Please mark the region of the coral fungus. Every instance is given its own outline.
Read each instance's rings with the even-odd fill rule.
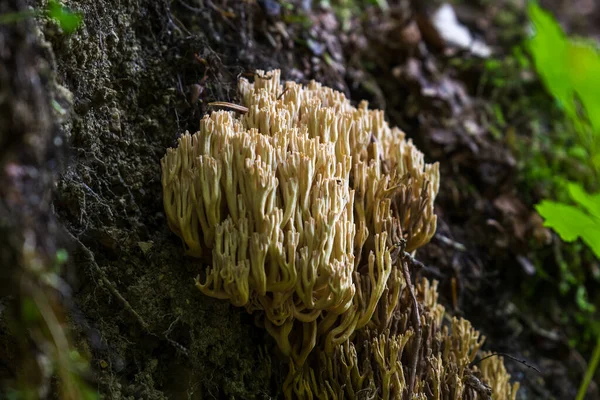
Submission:
[[[368,110],[366,101],[354,107],[344,95],[313,81],[306,86],[291,82],[281,84],[279,71],[257,71],[254,84],[241,78],[238,90],[247,113],[215,112],[202,118],[199,132],[182,135],[177,148],[169,149],[161,162],[164,205],[170,228],[182,239],[190,256],[210,255],[210,264],[196,280],[196,285],[204,294],[229,301],[259,314],[266,329],[274,337],[283,354],[290,357],[290,371],[285,389],[288,397],[356,398],[356,392],[370,387],[382,398],[398,398],[404,392],[445,394],[447,385],[457,389],[481,343],[467,321],[454,321],[450,331],[441,329],[443,310],[437,303],[435,289],[424,283],[419,286],[421,310],[419,330],[408,316],[420,314],[408,300],[412,286],[402,277],[402,266],[410,253],[430,241],[437,225],[432,206],[439,187],[438,164],[425,164],[423,155],[399,129],[388,127],[382,111]],[[419,352],[412,384],[408,385],[402,353]],[[330,375],[315,374],[314,367]]]
[[[443,325],[445,309],[437,303],[437,284],[430,285],[424,278],[417,286],[416,290],[421,312],[421,340],[416,341],[416,332],[410,318],[412,305],[406,285],[400,275],[388,281],[388,287],[370,324],[338,347],[330,354],[319,348],[311,355],[312,359],[297,370],[294,365],[284,386],[287,398],[311,399],[406,399],[492,399],[514,400],[519,385],[510,383],[502,358],[494,357],[486,358],[481,361],[481,371],[473,363],[485,339],[471,325],[468,320],[452,318],[449,325]],[[411,391],[409,365],[415,355],[417,359],[414,384]],[[384,311],[392,309],[392,313]]]
[[[212,250],[212,265],[207,269],[205,279],[197,279],[197,286],[207,295],[231,301],[234,305],[264,311],[266,327],[287,355],[293,354],[289,336],[295,320],[303,324],[303,350],[293,356],[302,359],[314,344],[316,335],[327,335],[330,349],[369,321],[392,270],[391,245],[401,239],[406,240],[408,252],[429,241],[435,230],[436,218],[433,212],[433,201],[438,189],[438,167],[424,163],[423,156],[399,129],[391,129],[384,120],[383,112],[367,110],[366,102],[356,108],[340,93],[312,81],[307,87],[291,82],[281,85],[278,71],[265,74],[259,70],[255,84],[240,80],[240,94],[248,112],[237,118],[230,112],[215,112],[201,120],[199,132],[181,137],[177,149],[170,149],[162,162],[165,209],[171,229],[181,237],[192,256]]]

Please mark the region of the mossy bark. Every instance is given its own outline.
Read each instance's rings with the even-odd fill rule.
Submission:
[[[4,290],[14,288],[14,283],[28,266],[24,264],[23,245],[32,240],[45,268],[50,269],[60,241],[71,256],[63,275],[72,291],[61,304],[68,314],[73,346],[86,356],[95,375],[92,385],[109,398],[268,398],[276,396],[285,369],[271,363],[271,342],[244,311],[202,295],[192,284],[202,265],[185,257],[179,239],[169,231],[163,212],[160,182],[160,157],[184,130],[195,128],[203,111],[201,101],[191,102],[190,93],[202,83],[202,98],[230,100],[235,93],[235,78],[249,60],[235,62],[239,49],[231,47],[225,54],[212,52],[209,42],[232,39],[233,30],[219,33],[216,27],[208,36],[206,22],[218,18],[218,11],[192,12],[183,17],[165,1],[63,1],[64,5],[83,13],[83,23],[73,35],[63,35],[55,22],[43,17],[1,27],[2,62],[1,143],[2,214],[1,239],[8,247],[1,252]],[[2,378],[14,377],[19,354],[6,354],[2,361],[8,366]],[[1,13],[23,9],[23,1],[2,2]],[[52,101],[58,110],[69,113],[59,129],[59,115],[52,115]],[[46,2],[35,2],[32,6],[42,10]],[[66,229],[58,234],[55,219]],[[221,63],[223,59],[237,66],[228,68]],[[11,343],[11,335],[5,335],[4,345]],[[66,147],[66,152],[57,152],[55,146]]]

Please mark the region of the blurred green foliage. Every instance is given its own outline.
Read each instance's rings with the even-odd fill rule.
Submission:
[[[573,125],[577,137],[568,154],[580,162],[588,164],[592,172],[590,188],[597,191],[600,174],[600,55],[596,43],[568,38],[553,17],[534,2],[530,2],[528,9],[534,32],[527,44],[538,74],[545,86]],[[569,195],[571,203],[544,200],[535,207],[545,220],[544,225],[555,230],[564,241],[571,242],[580,239],[592,250],[598,260],[600,257],[600,193],[588,194],[580,181],[565,182],[562,187]],[[576,399],[583,400],[600,360],[600,332],[596,332],[597,343],[584,378],[580,386]],[[585,286],[581,285],[576,290],[577,303],[583,311],[594,312],[596,307],[588,302]]]
[[[80,25],[83,21],[82,14],[77,12],[73,12],[63,6],[56,0],[50,0],[45,9],[37,9],[0,15],[0,24],[7,24],[16,23],[26,19],[35,17],[46,16],[57,23],[64,33],[69,34],[73,33]]]
[[[80,25],[82,21],[82,14],[78,12],[73,12],[68,9],[64,7],[56,0],[49,0],[46,11],[47,16],[58,23],[64,33],[69,34],[75,31]]]
[[[569,336],[569,344],[588,355],[600,334],[600,290],[600,272],[598,254],[598,218],[596,204],[600,202],[600,185],[598,168],[600,103],[600,69],[597,45],[591,41],[568,38],[553,18],[534,3],[529,3],[527,19],[520,7],[505,7],[492,22],[499,29],[498,38],[502,46],[511,51],[488,59],[457,57],[450,62],[464,77],[474,95],[487,100],[482,104],[486,111],[484,120],[489,131],[496,140],[508,146],[516,157],[518,173],[516,185],[522,199],[529,205],[538,204],[539,211],[546,219],[546,225],[563,234],[565,241],[554,241],[551,246],[531,238],[526,255],[536,267],[536,275],[522,281],[521,288],[524,294],[522,307],[527,307],[534,298],[538,304],[541,295],[545,305],[561,305],[556,313],[550,311],[547,316],[560,321]]]
[[[533,59],[538,74],[551,94],[574,126],[577,137],[567,153],[581,163],[587,163],[592,171],[591,183],[587,184],[593,189],[597,189],[600,170],[600,55],[594,43],[567,38],[560,26],[551,15],[532,2],[529,6],[529,13],[535,33],[528,42],[528,47]],[[565,182],[562,186],[574,204],[545,200],[536,206],[537,211],[544,217],[546,226],[553,228],[565,241],[571,242],[581,238],[586,245],[590,247],[598,259],[600,259],[600,194],[589,195],[582,186],[586,182]]]
[[[324,7],[331,7],[334,11],[340,22],[343,31],[348,31],[351,27],[350,21],[353,16],[358,16],[362,15],[366,8],[373,6],[380,8],[382,10],[387,10],[389,7],[387,0],[320,0],[319,4]]]
[[[577,151],[588,156],[589,162],[597,174],[600,170],[600,55],[596,43],[580,39],[571,39],[567,38],[560,26],[551,15],[532,2],[529,6],[529,13],[534,29],[534,34],[528,43],[528,48],[531,54],[538,74],[551,94],[574,124],[579,137],[579,145]]]
[[[545,226],[553,228],[560,236],[565,241],[571,242],[581,238],[585,244],[589,246],[599,260],[600,258],[600,193],[592,195],[588,194],[579,184],[571,182],[568,185],[568,191],[572,199],[576,205],[565,204],[563,203],[545,200],[536,206],[536,210],[545,218]]]

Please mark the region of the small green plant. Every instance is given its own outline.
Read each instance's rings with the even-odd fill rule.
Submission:
[[[528,46],[538,74],[548,90],[573,125],[577,137],[568,152],[583,163],[587,163],[593,175],[587,182],[590,189],[597,190],[600,173],[600,94],[600,55],[596,44],[584,40],[568,38],[551,15],[532,2],[529,6],[529,13],[534,29],[534,35],[529,41]],[[573,181],[562,184],[562,190],[568,193],[571,203],[544,200],[535,207],[545,220],[544,225],[553,229],[566,243],[580,239],[589,247],[598,259],[600,259],[600,192],[591,194],[585,191],[582,183]],[[587,370],[577,395],[577,400],[583,399],[600,360],[600,332],[597,332],[598,340]],[[577,293],[582,304],[592,307],[585,299],[586,295],[585,288],[581,285]]]
[[[545,226],[550,227],[556,231],[564,241],[571,242],[581,238],[584,243],[593,251],[596,257],[600,259],[600,193],[589,195],[578,183],[568,182],[568,192],[575,205],[566,204],[547,200],[545,200],[536,206],[536,210],[545,218]]]
[[[571,192],[579,198],[584,194],[597,200],[593,193],[600,189],[597,167],[593,166],[591,160],[598,151],[592,123],[586,114],[600,115],[592,104],[594,99],[583,101],[598,90],[592,88],[599,74],[590,70],[596,51],[594,45],[583,40],[572,41],[577,44],[568,51],[555,49],[566,46],[564,42],[569,40],[550,16],[533,4],[530,12],[536,37],[526,40],[530,36],[521,23],[521,9],[506,9],[502,21],[494,21],[501,33],[500,42],[510,52],[483,60],[474,58],[456,57],[451,60],[451,65],[468,77],[479,76],[471,82],[471,91],[489,100],[485,116],[487,127],[494,138],[509,147],[516,156],[518,173],[517,186],[526,204],[536,204],[541,200],[542,212],[553,213],[557,220],[546,219],[546,226],[558,225],[565,215],[560,213],[566,208],[588,222],[575,228],[585,227],[594,220],[592,213],[573,198]],[[523,282],[522,290],[528,299],[539,299],[541,287],[546,293],[549,287],[569,311],[560,317],[570,337],[569,344],[589,354],[600,333],[598,291],[590,290],[600,279],[593,266],[597,257],[589,244],[595,236],[586,230],[579,231],[572,241],[555,242],[553,246],[546,246],[538,239],[530,238],[529,255],[536,268],[536,276]],[[576,64],[577,74],[586,73],[588,78],[563,76],[572,73],[572,68],[558,65],[565,62]],[[558,46],[549,39],[547,33],[564,43]],[[571,89],[560,90],[565,84]]]
[[[600,96],[600,55],[596,44],[586,40],[567,38],[559,25],[552,16],[532,2],[529,7],[529,13],[534,27],[535,33],[529,42],[529,50],[533,58],[536,69],[545,86],[574,125],[578,136],[578,142],[575,146],[577,152],[587,155],[590,163],[596,174],[596,180],[600,174]]]
[[[363,14],[366,8],[373,6],[377,7],[382,10],[390,9],[387,0],[322,0],[318,3],[324,7],[331,7],[334,11],[341,25],[343,31],[347,31],[352,28],[350,22],[353,16],[359,16]]]
[[[69,34],[75,31],[80,25],[82,21],[82,14],[78,12],[73,12],[66,8],[61,5],[58,1],[54,0],[50,0],[47,7],[46,12],[49,18],[50,18],[57,22],[65,33]]]
[[[82,21],[82,13],[73,12],[63,6],[56,0],[50,0],[45,9],[39,9],[29,10],[21,12],[11,13],[0,15],[0,24],[7,24],[16,23],[25,19],[43,16],[46,16],[56,22],[60,27],[64,33],[69,34],[74,32],[80,25]]]

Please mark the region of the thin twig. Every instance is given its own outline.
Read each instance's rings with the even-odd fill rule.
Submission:
[[[466,246],[463,244],[438,233],[437,234],[436,232],[435,237],[443,243],[452,247],[457,250],[462,252],[466,251]]]
[[[78,245],[83,252],[90,264],[99,276],[105,286],[106,285],[109,289],[109,290],[135,318],[142,327],[145,332],[153,336],[161,338],[167,341],[181,353],[187,357],[189,357],[189,352],[187,348],[174,340],[169,338],[168,336],[172,328],[172,325],[180,319],[178,318],[171,324],[166,332],[161,336],[151,331],[149,326],[141,316],[135,310],[128,301],[124,298],[107,277],[103,270],[99,266],[95,260],[94,254],[76,237],[72,233],[67,231],[68,234],[73,241],[78,244]]]
[[[178,0],[178,3],[188,10],[196,13],[200,13],[204,12],[203,8],[200,8],[194,7],[188,4],[181,0]],[[200,3],[201,7],[205,7],[204,6],[201,1]]]
[[[107,286],[109,290],[137,320],[138,322],[147,333],[151,333],[149,326],[145,321],[133,308],[130,304],[120,293],[106,276],[103,270],[99,266],[95,260],[94,254],[77,238],[68,232],[69,235],[74,242],[76,242],[88,260],[90,264],[100,277],[103,283]]]
[[[473,366],[479,363],[488,358],[496,356],[503,356],[520,363],[531,369],[532,369],[541,374],[541,371],[524,360],[518,359],[508,354],[499,352],[497,353],[493,353],[487,356],[475,361],[471,362],[469,366]]]
[[[412,319],[415,331],[415,342],[413,346],[415,350],[412,356],[410,368],[411,369],[410,374],[407,399],[411,399],[413,394],[416,376],[416,372],[419,355],[421,344],[421,338],[422,330],[417,299],[411,282],[410,273],[408,267],[408,263],[404,259],[400,259],[402,266],[403,273],[413,305]],[[403,252],[407,254],[409,253]]]
[[[277,98],[277,100],[280,100],[283,95],[288,91],[289,87],[286,87],[282,92]]]
[[[250,110],[248,108],[243,106],[232,103],[226,102],[212,102],[207,104],[210,106],[228,108],[237,111],[241,113],[246,113]]]
[[[404,252],[404,258],[405,258],[414,266],[440,278],[444,277],[444,275],[438,271],[432,268],[427,266],[415,258],[409,253],[405,251]]]

